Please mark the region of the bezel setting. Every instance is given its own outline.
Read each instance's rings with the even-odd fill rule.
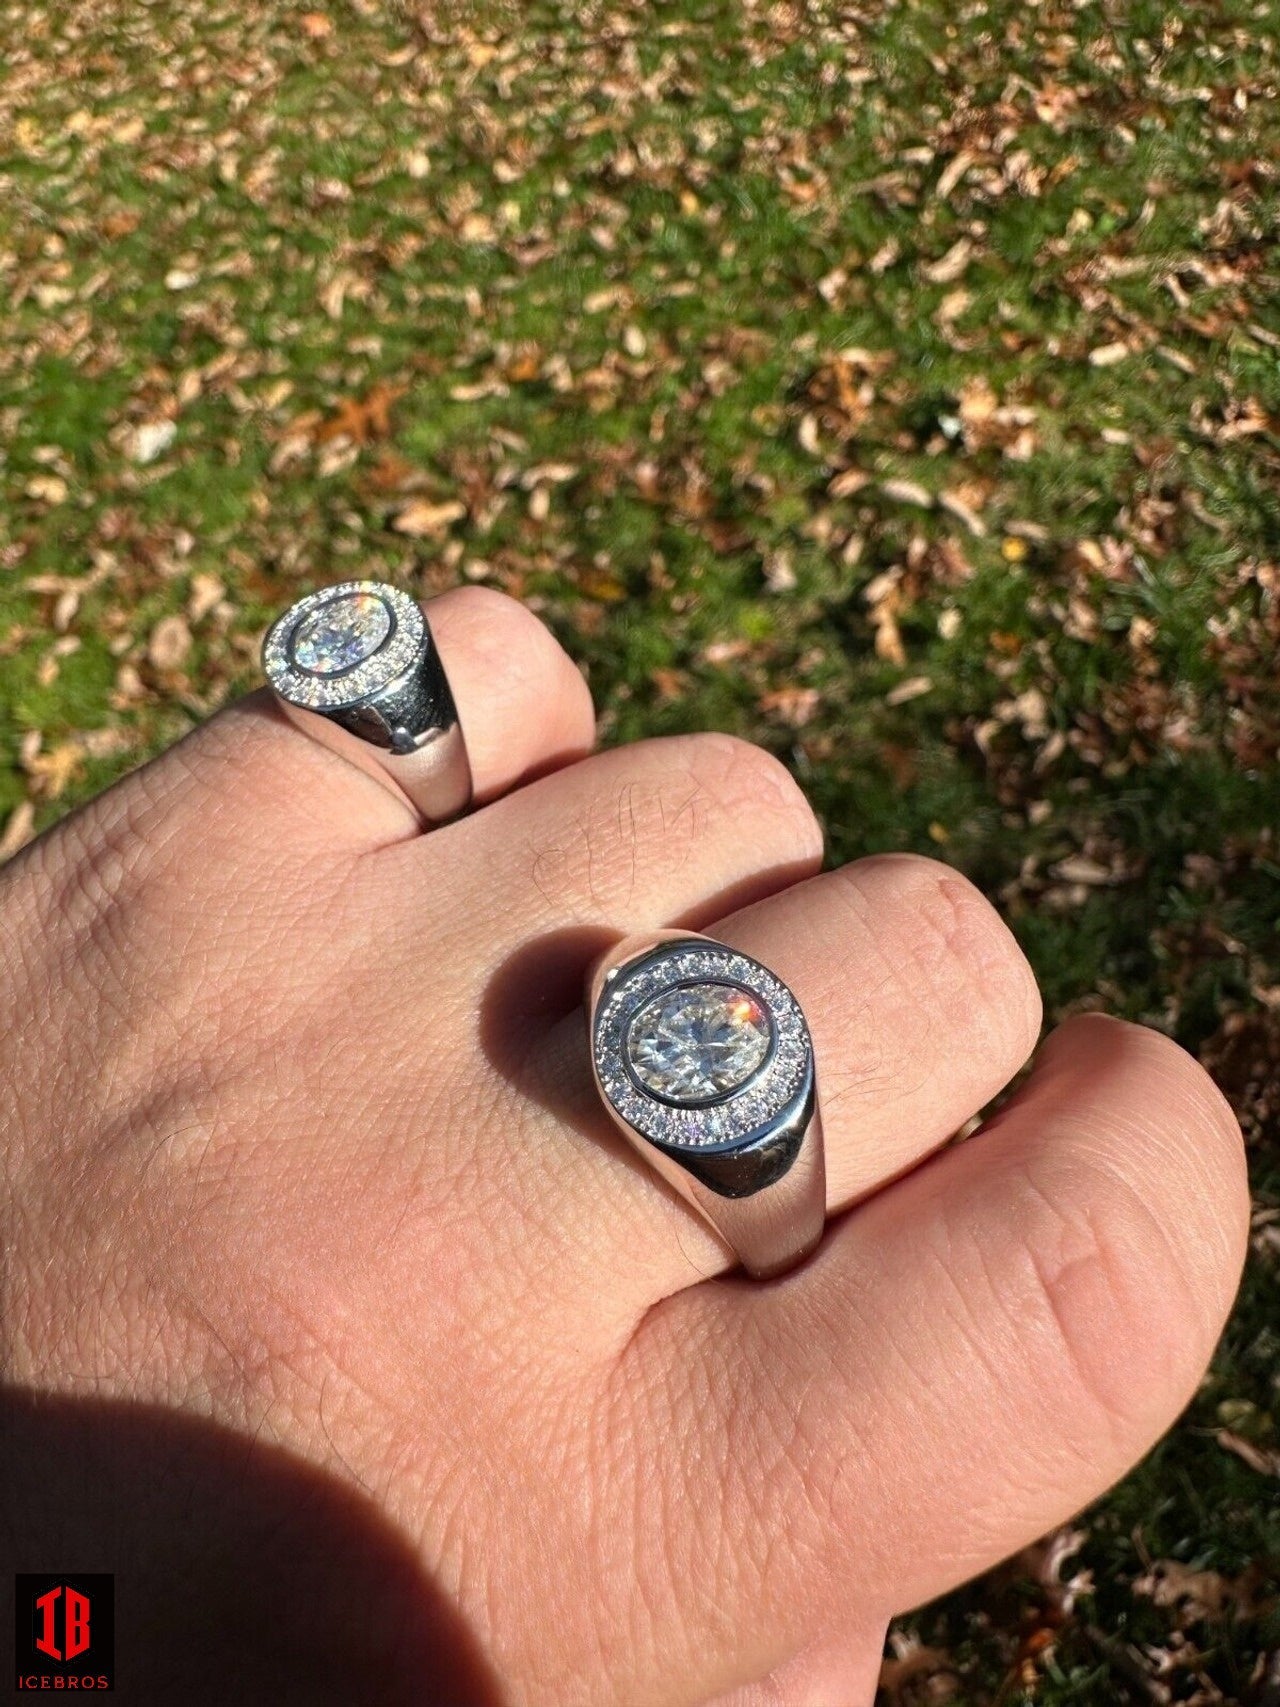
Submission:
[[[793,1105],[812,1075],[812,1042],[802,1011],[788,987],[757,960],[709,940],[689,940],[658,948],[613,971],[598,1001],[592,1027],[594,1066],[603,1093],[620,1118],[647,1140],[673,1150],[727,1148],[752,1140]],[[760,1003],[771,1023],[774,1043],[758,1067],[741,1085],[714,1100],[698,1103],[675,1103],[642,1086],[627,1065],[627,1034],[633,1016],[655,997],[680,986],[704,983],[741,987]]]
[[[287,701],[305,709],[321,712],[356,705],[389,686],[414,666],[430,643],[425,619],[416,601],[401,590],[382,582],[359,580],[330,585],[301,597],[272,624],[263,642],[263,667],[272,688]],[[327,604],[355,595],[373,595],[385,606],[391,619],[388,633],[372,653],[349,668],[322,675],[303,669],[293,660],[293,636],[302,623]]]

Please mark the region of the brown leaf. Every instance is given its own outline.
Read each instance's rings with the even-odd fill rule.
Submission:
[[[363,397],[343,399],[331,417],[316,428],[313,435],[315,443],[320,445],[341,437],[360,447],[372,440],[389,437],[392,430],[390,410],[393,404],[406,393],[408,387],[378,382]]]
[[[136,209],[121,209],[107,214],[100,222],[99,229],[103,237],[110,242],[114,242],[132,234],[138,227],[141,222],[141,215]]]
[[[967,237],[960,237],[939,260],[921,269],[923,277],[931,283],[952,283],[962,276],[969,264],[974,252],[973,241]]]
[[[836,500],[854,496],[872,482],[872,476],[860,469],[852,468],[843,471],[832,480],[828,488],[828,495]]]
[[[907,703],[932,691],[934,684],[929,676],[915,676],[900,682],[885,695],[885,704],[894,707]]]
[[[34,792],[41,798],[52,799],[58,798],[80,771],[84,755],[83,747],[77,741],[66,741],[46,752],[36,752],[23,760],[23,768],[32,780]]]
[[[880,1690],[886,1693],[891,1703],[902,1702],[907,1686],[916,1680],[943,1681],[943,1674],[959,1674],[954,1659],[946,1650],[923,1645],[914,1637],[896,1631],[891,1639],[896,1650],[894,1656],[883,1659],[878,1682]],[[934,1700],[945,1700],[952,1691],[943,1691],[934,1695]]]
[[[391,448],[382,448],[364,477],[364,483],[372,492],[387,493],[403,490],[418,472],[412,463]]]
[[[150,636],[147,649],[148,660],[156,670],[173,670],[179,668],[188,654],[191,644],[191,633],[185,617],[174,614],[160,619]]]
[[[225,595],[224,583],[215,575],[199,571],[192,578],[187,604],[187,617],[192,624],[199,623],[215,608]]]
[[[503,374],[506,380],[515,384],[531,383],[537,379],[541,371],[541,354],[536,348],[520,352],[503,368]]]
[[[1219,1429],[1216,1434],[1217,1444],[1236,1455],[1254,1471],[1265,1476],[1280,1477],[1280,1449],[1259,1447],[1229,1429]]]
[[[897,614],[903,602],[902,585],[903,567],[895,566],[874,578],[864,590],[863,596],[868,605],[871,622],[875,631],[874,648],[876,656],[898,665],[905,665],[907,660],[897,621]]]
[[[984,537],[987,530],[985,524],[977,513],[958,492],[944,490],[938,494],[938,506],[954,517],[976,538]]]
[[[28,480],[25,489],[27,495],[37,501],[52,505],[59,505],[65,501],[69,494],[68,484],[62,477],[55,474],[38,474]]]
[[[457,500],[438,502],[423,498],[413,500],[396,514],[391,523],[393,530],[409,537],[443,536],[452,524],[467,515],[466,505]]]
[[[1096,368],[1102,368],[1115,365],[1124,360],[1132,353],[1127,345],[1122,342],[1114,342],[1092,349],[1089,353],[1088,360],[1090,365]]]
[[[768,715],[774,716],[790,727],[799,728],[810,722],[820,704],[820,695],[818,689],[795,684],[789,684],[778,689],[767,692],[761,696],[758,702],[760,709]]]
[[[452,387],[449,394],[452,401],[471,402],[509,395],[509,387],[501,380],[494,377],[471,383],[461,383]]]
[[[679,699],[688,689],[689,679],[686,673],[676,669],[656,666],[650,673],[649,679],[662,701],[673,701]]]
[[[606,569],[593,567],[585,570],[579,578],[579,587],[588,597],[604,603],[616,603],[626,598],[626,586]]]
[[[34,831],[34,806],[30,800],[22,800],[10,813],[0,834],[0,862],[6,861],[19,851],[31,838]]]
[[[924,486],[906,479],[892,478],[880,482],[880,490],[884,496],[894,501],[926,508],[933,507],[933,496]]]
[[[1215,1620],[1222,1617],[1229,1603],[1231,1581],[1214,1570],[1196,1570],[1175,1559],[1162,1559],[1154,1562],[1148,1570],[1132,1582],[1132,1593],[1150,1599],[1157,1607],[1178,1607],[1189,1621],[1203,1619]]]

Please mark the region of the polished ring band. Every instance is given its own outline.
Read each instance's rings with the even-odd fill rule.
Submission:
[[[667,929],[627,938],[601,958],[588,976],[587,1005],[590,1049],[597,1088],[615,1123],[648,1163],[717,1230],[754,1277],[776,1276],[800,1262],[820,1240],[825,1218],[825,1166],[813,1047],[804,1014],[790,989],[761,963],[706,936]]]
[[[300,598],[273,623],[263,642],[263,668],[280,707],[294,723],[409,801],[427,826],[443,822],[468,809],[472,795],[471,772],[454,699],[425,616],[415,599],[392,585],[368,580],[334,584]]]

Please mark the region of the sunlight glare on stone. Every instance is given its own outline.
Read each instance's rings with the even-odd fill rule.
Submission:
[[[392,616],[387,604],[375,594],[360,592],[329,600],[305,616],[293,634],[291,648],[293,662],[301,669],[316,675],[331,676],[349,671],[374,654],[386,641],[392,626]]]
[[[632,1073],[646,1089],[676,1104],[700,1103],[734,1092],[754,1076],[768,1055],[772,1036],[768,1015],[759,1000],[747,990],[726,984],[705,982],[677,987],[652,998],[631,1019],[625,1048]]]

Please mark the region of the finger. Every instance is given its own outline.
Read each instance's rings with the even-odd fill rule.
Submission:
[[[590,692],[580,670],[543,622],[528,607],[495,589],[473,586],[444,593],[426,607],[458,708],[473,774],[475,804],[482,804],[514,790],[524,781],[584,756],[595,743],[595,717]]]
[[[189,827],[200,836],[224,836],[231,860],[260,858],[264,849],[286,848],[299,858],[317,847],[352,852],[419,835],[420,823],[406,798],[302,732],[279,713],[268,690],[260,690],[222,712],[91,806],[104,828],[165,833],[186,813]],[[454,695],[471,765],[477,804],[517,788],[527,778],[581,757],[594,743],[594,716],[589,691],[579,671],[544,624],[523,605],[491,588],[467,587],[441,594],[425,608]]]
[[[813,874],[822,859],[822,832],[804,795],[782,766],[761,749],[722,734],[703,734],[643,742],[594,755],[424,839],[379,855],[387,886],[416,897],[409,924],[403,911],[387,910],[384,952],[369,953],[380,979],[378,1036],[368,1048],[388,1052],[378,1072],[407,1074],[416,1098],[424,1071],[439,1074],[442,1064],[417,1058],[403,1039],[421,1037],[426,1003],[456,1014],[460,1035],[473,1035],[479,1058],[474,1063],[490,1123],[495,1105],[508,1110],[500,1146],[462,1119],[450,1155],[432,1150],[432,1190],[474,1198],[476,1163],[502,1208],[487,1215],[496,1260],[530,1274],[542,1290],[552,1276],[559,1296],[576,1284],[606,1321],[606,1337],[650,1304],[666,1270],[655,1252],[678,1253],[690,1212],[673,1200],[601,1117],[585,1047],[582,980],[592,955],[629,930],[676,923],[695,925],[733,905]],[[405,1166],[421,1168],[421,1143],[406,1146]],[[433,976],[442,964],[451,970],[447,983]]]
[[[812,1033],[822,1105],[829,1210],[841,1209],[933,1150],[997,1093],[1024,1063],[1038,1035],[1041,1007],[1034,976],[1011,933],[985,898],[959,873],[938,862],[909,855],[874,856],[792,885],[704,927],[711,935],[756,957],[786,981],[803,1007]],[[593,1192],[604,1238],[624,1250],[643,1249],[655,1297],[734,1266],[734,1253],[700,1218],[629,1154],[604,1145],[614,1164],[608,1181],[577,1167],[562,1185],[575,1223],[590,1207],[577,1201],[580,1192]],[[547,1040],[548,1076],[561,1085],[579,1084],[573,1110],[575,1126],[604,1135],[609,1124],[584,1064],[581,1014],[567,1017]]]
[[[804,794],[780,762],[758,747],[726,734],[706,733],[644,741],[612,749],[536,782],[450,832],[449,860],[470,863],[475,915],[490,920],[496,937],[511,945],[520,926],[528,939],[559,926],[591,927],[615,935],[670,923],[687,924],[759,897],[818,869],[822,854],[822,831]],[[581,962],[575,966],[572,1001],[580,997]]]
[[[811,879],[715,924],[710,933],[762,961],[790,985],[805,1012],[812,1033],[822,1103],[829,1210],[839,1210],[912,1164],[945,1140],[1006,1085],[1029,1056],[1040,1030],[1041,1002],[1033,972],[1011,932],[990,903],[963,875],[943,863],[909,854],[874,855]]]
[[[834,1226],[811,1264],[773,1286],[708,1285],[669,1299],[650,1314],[619,1364],[618,1387],[657,1395],[658,1412],[636,1425],[641,1440],[688,1439],[694,1407],[698,1462],[724,1467],[713,1486],[704,1485],[706,1545],[759,1560],[753,1537],[770,1536],[767,1573],[743,1572],[740,1607],[791,1651],[838,1622],[847,1597],[885,1616],[926,1600],[992,1564],[1068,1517],[1118,1479],[1170,1424],[1195,1390],[1234,1297],[1247,1238],[1248,1200],[1238,1124],[1199,1065],[1162,1035],[1097,1015],[1070,1020],[1048,1041],[1029,1079],[986,1129],[875,1195]],[[717,1614],[729,1626],[722,1579]],[[667,1479],[692,1472],[667,1465]]]

